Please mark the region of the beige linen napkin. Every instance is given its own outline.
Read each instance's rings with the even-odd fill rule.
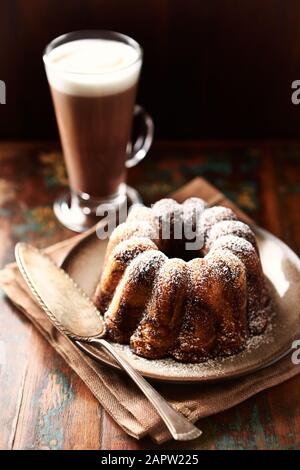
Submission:
[[[53,327],[43,312],[31,297],[15,264],[11,264],[0,272],[0,285],[12,301],[35,325],[47,340],[81,378],[104,408],[128,434],[138,439],[148,434],[155,442],[160,444],[172,438],[148,401],[132,382],[126,376],[103,365],[96,363],[79,350],[72,342]],[[161,394],[166,397],[173,406],[194,422],[203,417],[211,415],[232,407],[258,392],[280,383],[300,373],[300,367],[292,364],[290,355],[275,364],[265,369],[245,377],[221,383],[202,385],[182,385],[154,384]],[[250,221],[240,210],[221,193],[203,179],[198,177],[172,196],[180,202],[191,196],[201,197],[211,205],[219,204],[232,207],[242,219]],[[83,234],[49,247],[46,251],[58,264],[73,246],[87,234]]]

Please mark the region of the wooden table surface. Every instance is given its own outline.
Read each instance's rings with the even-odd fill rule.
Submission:
[[[138,441],[126,435],[107,415],[84,384],[54,351],[27,320],[0,294],[0,449],[152,449],[157,447],[148,439]],[[163,142],[155,145],[148,159],[130,172],[128,181],[140,191],[146,203],[150,203],[174,190],[197,175],[204,176],[223,191],[264,227],[283,239],[299,254],[300,250],[300,142],[196,142],[182,143]],[[42,247],[71,236],[71,232],[59,225],[52,212],[52,201],[67,184],[63,164],[56,143],[24,143],[0,143],[0,254],[1,266],[12,260],[15,242],[25,240]],[[168,443],[162,447],[168,449],[300,449],[300,375],[279,386],[259,394],[233,409],[201,421],[203,437],[189,443]]]

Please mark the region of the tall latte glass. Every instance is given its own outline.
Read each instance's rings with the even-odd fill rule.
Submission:
[[[97,221],[96,214],[100,207],[109,204],[119,206],[128,198],[135,203],[138,198],[137,193],[126,185],[126,168],[133,166],[144,158],[152,142],[153,126],[151,119],[141,107],[135,106],[136,93],[142,62],[142,51],[137,42],[130,38],[118,33],[106,31],[82,31],[67,34],[56,39],[47,46],[43,57],[52,96],[71,189],[70,193],[57,200],[54,205],[55,214],[63,224],[76,231],[84,231]],[[139,132],[135,141],[131,141],[133,119],[137,121]]]

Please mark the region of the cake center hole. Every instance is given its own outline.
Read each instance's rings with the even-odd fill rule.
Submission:
[[[186,246],[187,240],[177,240],[171,239],[165,244],[165,248],[162,250],[164,254],[170,258],[179,258],[187,262],[195,258],[203,258],[204,256],[201,248],[197,249],[187,249]]]

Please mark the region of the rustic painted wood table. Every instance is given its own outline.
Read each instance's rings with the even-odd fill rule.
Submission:
[[[148,438],[139,442],[129,437],[111,420],[78,377],[51,348],[30,323],[1,295],[0,308],[0,449],[154,449],[154,445]],[[146,203],[150,203],[174,190],[197,175],[204,176],[238,204],[263,226],[282,238],[299,254],[300,250],[300,142],[228,143],[165,143],[156,144],[147,160],[129,173],[129,182],[140,191]],[[0,253],[1,265],[13,260],[14,244],[21,239],[42,247],[71,236],[71,232],[60,226],[53,215],[51,203],[67,183],[63,163],[56,145],[49,143],[1,143],[0,148]],[[233,409],[213,417],[202,420],[201,424],[204,434],[200,439],[189,443],[169,443],[163,448],[172,449],[300,449],[300,375],[279,386],[259,394]]]

